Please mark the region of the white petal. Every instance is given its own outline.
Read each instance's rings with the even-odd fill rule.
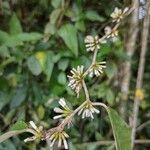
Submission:
[[[58,147],[61,147],[62,144],[62,138],[61,137],[59,137],[59,140],[58,140]],[[59,135],[60,136],[60,135]]]
[[[63,98],[62,97],[59,101],[59,104],[63,107],[67,106],[66,105],[65,99]]]
[[[97,109],[95,108],[94,108],[93,107],[94,110],[97,114],[101,112]]]
[[[24,139],[24,142],[34,141],[36,138],[36,136],[34,136]]]
[[[66,140],[67,139],[63,138],[64,148],[67,149],[68,149],[68,145]]]
[[[53,146],[56,140],[56,138],[54,138],[50,145],[50,147],[54,147]]]
[[[38,129],[34,122],[32,121],[29,122],[30,124],[33,128],[33,129],[37,130]]]
[[[58,119],[63,117],[63,113],[62,115],[58,115],[53,117],[53,119]]]
[[[83,109],[82,107],[78,113],[79,116],[82,112],[83,110]]]
[[[92,113],[90,111],[90,116],[93,120],[94,118],[94,117]]]
[[[123,11],[124,15],[129,9],[127,6]]]
[[[82,119],[86,118],[85,117],[85,115],[86,111],[84,110],[82,114]]]
[[[54,110],[56,113],[63,113],[64,111],[58,107],[55,107]]]
[[[69,135],[65,132],[63,132],[63,135],[67,138],[69,138]]]

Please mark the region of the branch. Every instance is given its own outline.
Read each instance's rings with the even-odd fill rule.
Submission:
[[[138,9],[139,1],[137,0],[132,0],[132,8],[130,9],[132,13],[132,14],[129,21],[129,29],[127,31],[127,37],[125,46],[125,50],[126,54],[129,58],[129,60],[124,61],[120,66],[120,74],[121,84],[120,86],[122,95],[121,98],[122,98],[121,100],[120,113],[121,113],[123,118],[125,119],[127,115],[126,114],[126,102],[128,98],[129,88],[130,84],[131,68],[131,59],[133,54],[135,50],[135,46],[137,37],[138,29]]]
[[[90,145],[90,144],[99,146],[100,145],[108,145],[113,144],[116,142],[114,141],[97,141],[95,142],[87,142],[79,144],[75,144],[78,146]],[[136,144],[150,144],[150,140],[142,140],[138,139],[133,142]]]
[[[150,19],[150,2],[147,2],[147,13],[144,19],[143,26],[142,39],[142,43],[140,57],[139,65],[138,70],[136,85],[136,90],[140,89],[142,88],[143,78],[144,70],[145,60],[145,56],[147,47],[149,31]],[[141,99],[136,94],[134,100],[133,112],[133,116],[132,133],[132,148],[134,147],[134,143],[136,132],[137,121],[139,109],[140,101]]]

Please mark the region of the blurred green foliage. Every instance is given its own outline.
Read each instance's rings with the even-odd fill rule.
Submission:
[[[86,52],[84,44],[84,37],[89,34],[96,35],[96,34],[103,35],[103,30],[106,25],[109,25],[109,15],[115,7],[125,7],[122,1],[98,0],[88,1],[90,0],[79,0],[75,1],[63,0],[32,0],[28,1],[22,0],[2,0],[0,7],[0,93],[0,132],[4,132],[8,130],[9,126],[19,120],[23,120],[27,122],[33,120],[46,128],[55,126],[58,122],[52,119],[54,114],[52,110],[57,104],[59,97],[65,97],[70,104],[74,107],[84,101],[84,95],[82,92],[78,100],[74,93],[67,85],[68,83],[66,74],[68,74],[71,68],[82,64],[88,67],[91,61],[91,54]],[[128,59],[124,52],[123,35],[127,29],[124,23],[120,31],[120,38],[114,45],[110,40],[109,44],[104,44],[101,48],[97,60],[107,60],[107,68],[104,75],[102,77],[91,80],[87,79],[88,87],[90,87],[90,94],[93,100],[102,101],[118,110],[118,106],[121,99],[119,91],[118,68],[121,61]],[[72,139],[70,143],[71,150],[75,150],[78,143],[89,142],[101,140],[112,139],[112,131],[106,114],[102,108],[100,116],[96,116],[94,121],[82,120],[77,117],[75,127],[68,131]],[[38,149],[42,150],[46,149],[45,142],[24,144],[23,139],[28,135],[24,135],[19,137],[14,137],[12,140],[8,140],[0,145],[0,150],[15,150],[30,149],[28,150]],[[147,120],[150,106],[149,100],[150,96],[148,92],[149,86],[150,67],[147,64],[144,79],[145,101],[142,102],[139,122],[143,122]],[[137,53],[133,59],[133,67],[130,98],[128,105],[129,109],[129,115],[132,111],[132,101],[134,94],[134,90],[139,54]],[[85,150],[92,150],[99,149],[99,146],[95,144],[88,144],[85,146],[79,146],[78,149]],[[147,126],[143,131],[138,134],[138,138],[148,138],[150,134]],[[101,146],[102,150],[107,148],[111,145],[106,146]],[[150,62],[149,58],[146,63]],[[147,57],[150,55],[148,51]]]

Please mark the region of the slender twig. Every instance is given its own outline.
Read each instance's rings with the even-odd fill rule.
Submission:
[[[82,81],[84,92],[85,92],[86,100],[90,100],[89,93],[86,85],[84,80]]]
[[[114,141],[97,141],[95,142],[87,142],[79,144],[75,144],[78,146],[90,145],[90,144],[94,145],[98,145],[96,146],[101,145],[108,145],[113,144],[116,142]],[[138,139],[133,142],[136,144],[150,144],[150,140],[142,140]]]
[[[120,66],[120,71],[118,71],[122,73],[120,73],[121,83],[121,92],[122,96],[121,97],[120,112],[123,118],[126,119],[127,113],[127,108],[126,108],[128,96],[130,83],[131,71],[131,59],[133,54],[135,50],[135,45],[137,37],[138,29],[138,15],[139,11],[138,10],[139,4],[139,0],[132,0],[132,7],[130,13],[132,10],[132,14],[129,21],[129,27],[127,31],[127,36],[126,40],[125,49],[126,55],[127,55],[129,59],[122,62]]]
[[[150,120],[149,120],[145,122],[144,123],[137,127],[136,132],[138,132],[148,125],[150,124]]]
[[[137,77],[136,86],[136,90],[140,89],[142,88],[143,78],[144,69],[145,61],[145,56],[147,47],[149,31],[150,19],[150,2],[147,2],[147,13],[144,19],[143,25],[142,40],[141,51],[139,64]],[[134,146],[134,141],[136,133],[137,120],[138,116],[140,101],[140,97],[139,97],[135,95],[134,102],[133,111],[133,115],[132,132],[132,149]]]

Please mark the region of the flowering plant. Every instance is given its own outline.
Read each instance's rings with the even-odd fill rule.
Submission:
[[[115,121],[118,117],[119,122],[121,122],[119,128],[123,128],[126,132],[124,136],[125,136],[129,137],[128,142],[129,144],[130,142],[130,134],[128,129],[126,125],[113,110],[108,107],[103,103],[98,102],[94,102],[91,100],[85,80],[87,76],[93,77],[94,76],[99,77],[103,73],[105,68],[106,68],[106,61],[101,61],[101,62],[96,59],[97,55],[98,52],[102,44],[108,42],[106,41],[111,40],[113,41],[117,38],[118,34],[118,28],[120,24],[122,19],[127,15],[128,9],[126,8],[122,11],[121,9],[115,8],[114,12],[111,15],[113,22],[117,22],[115,26],[111,28],[110,26],[105,27],[105,32],[104,36],[100,37],[98,35],[94,36],[89,35],[85,37],[85,44],[87,52],[89,52],[93,53],[93,56],[91,64],[86,70],[82,64],[81,66],[77,66],[77,68],[73,68],[68,76],[69,82],[68,86],[72,88],[76,94],[78,99],[81,90],[84,90],[85,96],[85,101],[73,111],[67,104],[64,98],[61,98],[59,101],[60,107],[56,107],[55,106],[54,111],[59,114],[57,115],[52,119],[61,119],[59,125],[53,128],[46,130],[43,129],[43,127],[37,127],[33,121],[30,121],[31,128],[26,128],[20,131],[14,131],[16,132],[11,131],[5,134],[0,137],[0,142],[1,142],[10,137],[14,135],[19,134],[23,132],[29,132],[33,134],[33,136],[28,138],[23,141],[27,142],[32,141],[37,139],[42,140],[50,140],[50,145],[48,146],[53,147],[54,143],[58,143],[58,147],[61,147],[63,145],[65,149],[69,148],[67,141],[69,137],[68,133],[64,132],[66,125],[70,128],[73,123],[74,125],[73,119],[76,114],[81,115],[82,119],[87,118],[89,118],[94,119],[94,115],[100,113],[100,112],[97,107],[100,106],[104,107],[108,113],[108,114],[110,118],[113,129],[114,135],[116,142],[116,148],[119,149],[119,145],[124,141],[117,141],[119,136],[118,133],[118,123],[117,125]],[[130,147],[127,149],[130,150]],[[114,118],[115,115],[115,119]]]

